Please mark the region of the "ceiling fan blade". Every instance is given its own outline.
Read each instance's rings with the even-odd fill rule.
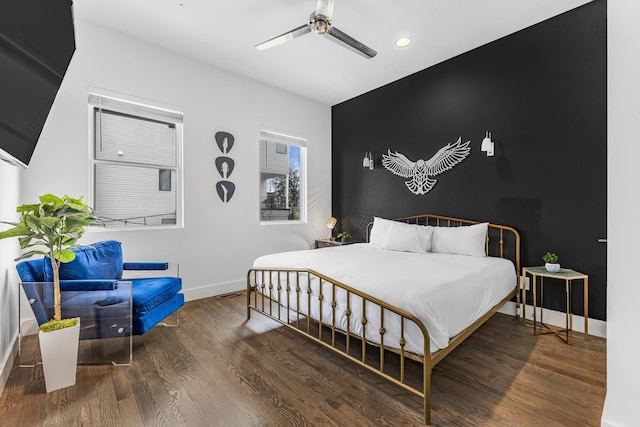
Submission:
[[[334,4],[334,0],[317,0],[316,14],[325,16],[331,19],[333,15]]]
[[[295,29],[254,46],[256,49],[261,51],[281,44],[285,42],[301,36],[311,32],[310,24],[305,24]]]
[[[332,40],[339,42],[342,46],[346,47],[363,56],[370,59],[376,56],[377,52],[365,45],[343,32],[339,30],[335,27],[331,27],[331,28],[326,34],[332,36]]]

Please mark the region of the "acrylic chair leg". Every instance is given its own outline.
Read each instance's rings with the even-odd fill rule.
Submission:
[[[179,326],[179,311],[177,310],[172,314],[166,317],[163,322],[159,322],[157,325],[163,326],[166,327],[175,327]]]

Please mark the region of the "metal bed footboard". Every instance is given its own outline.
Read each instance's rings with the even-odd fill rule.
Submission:
[[[249,270],[247,277],[247,318],[250,318],[252,309],[305,336],[423,399],[425,423],[430,420],[430,396],[431,358],[405,351],[407,325],[411,323],[417,327],[422,334],[423,354],[430,355],[430,344],[428,331],[422,322],[414,316],[406,312],[315,271],[307,269],[266,269],[256,268]],[[408,384],[405,370],[407,358],[423,364],[423,380],[420,388]],[[394,315],[400,324],[399,338],[397,343],[385,342],[385,320]],[[347,318],[346,327],[337,324],[338,317],[336,295],[340,291],[345,292],[347,306],[344,314]],[[374,333],[379,335],[379,339],[371,339],[371,331],[367,330],[368,318],[374,311],[379,312],[379,326]],[[398,355],[397,377],[388,373],[388,360],[385,356],[385,351],[390,351]],[[375,366],[368,356],[367,344],[372,344],[379,348]],[[352,326],[354,322],[359,322],[363,327],[359,333]],[[317,283],[318,294],[313,296],[312,283]],[[357,315],[361,316],[357,320],[351,317]],[[345,341],[337,339],[340,334]],[[356,348],[352,345],[357,338]],[[322,311],[330,309],[329,314]],[[326,298],[329,302],[323,304]]]

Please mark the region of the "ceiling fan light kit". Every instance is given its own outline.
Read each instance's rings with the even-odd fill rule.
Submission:
[[[329,35],[331,40],[361,55],[366,58],[372,58],[376,56],[377,52],[352,37],[332,26],[332,18],[333,14],[334,0],[317,0],[317,5],[316,10],[311,13],[308,24],[303,25],[285,33],[254,46],[258,50],[264,50],[278,45],[311,32],[315,33],[322,36]]]

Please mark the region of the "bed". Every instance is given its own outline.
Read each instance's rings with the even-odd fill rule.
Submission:
[[[506,226],[428,214],[391,220],[376,218],[367,228],[367,242],[320,249],[266,255],[256,259],[247,276],[247,318],[256,311],[300,333],[424,399],[424,423],[430,424],[431,372],[434,366],[454,349],[508,301],[516,297],[516,313],[520,303],[516,272],[520,270],[520,239],[516,229]],[[416,372],[407,373],[408,360],[422,364],[422,378],[418,381],[412,377]]]

